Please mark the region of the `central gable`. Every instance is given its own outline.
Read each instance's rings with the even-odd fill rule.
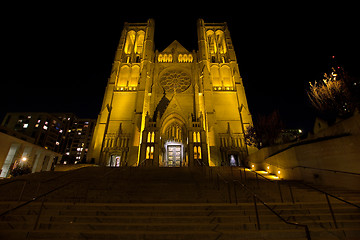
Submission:
[[[174,40],[171,44],[162,51],[162,53],[188,53],[189,51],[185,48],[176,40]]]
[[[176,40],[173,41],[173,42],[158,55],[158,62],[163,63],[192,63],[194,58],[193,53],[191,53],[185,48]]]

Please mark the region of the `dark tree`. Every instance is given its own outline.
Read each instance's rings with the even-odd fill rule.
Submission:
[[[31,169],[30,166],[26,165],[27,164],[23,165],[18,164],[17,166],[12,169],[11,168],[10,175],[14,177],[19,176],[26,174],[27,174],[31,173]]]
[[[248,127],[245,133],[245,140],[247,145],[255,147],[259,149],[263,147],[274,145],[280,134],[284,126],[279,114],[278,109],[269,115],[259,115],[253,126]]]

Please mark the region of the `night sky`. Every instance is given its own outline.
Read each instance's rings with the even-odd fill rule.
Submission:
[[[332,55],[353,77],[360,77],[359,71],[360,61],[359,15],[354,11],[359,8],[355,5],[323,5],[315,6],[308,4],[297,5],[271,4],[263,5],[259,3],[243,5],[238,2],[230,2],[221,7],[217,4],[205,9],[191,7],[190,3],[182,2],[183,7],[171,5],[160,7],[155,3],[150,6],[138,3],[138,11],[131,5],[124,6],[111,4],[75,5],[32,5],[11,6],[3,11],[10,13],[3,30],[5,42],[2,46],[2,62],[7,62],[3,66],[0,116],[1,120],[6,112],[27,111],[60,112],[73,112],[80,117],[96,118],[100,110],[104,92],[124,22],[145,22],[149,18],[155,18],[155,48],[162,52],[173,40],[177,40],[189,51],[198,49],[197,43],[196,22],[198,18],[202,18],[207,22],[227,22],[231,34],[246,92],[250,110],[255,118],[260,114],[266,114],[278,109],[287,128],[302,128],[306,130],[312,127],[315,114],[307,100],[306,91],[309,81],[320,80],[324,72],[328,71]]]

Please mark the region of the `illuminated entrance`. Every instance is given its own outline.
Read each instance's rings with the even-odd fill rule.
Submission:
[[[180,167],[182,164],[182,158],[181,145],[168,145],[167,148],[167,162],[166,166],[169,167]]]
[[[238,155],[234,154],[230,154],[232,155],[229,155],[229,165],[232,166],[240,166],[238,158]]]
[[[185,152],[186,140],[184,143],[184,139],[187,139],[186,132],[187,132],[184,126],[183,122],[178,115],[172,113],[167,119],[168,121],[163,124],[163,128],[161,134],[161,143],[159,143],[163,146],[161,149],[161,156],[159,159],[159,166],[166,167],[182,167],[187,166],[186,154]]]
[[[109,163],[110,168],[111,167],[120,167],[121,163],[120,159],[121,161],[121,159],[120,155],[111,155]]]

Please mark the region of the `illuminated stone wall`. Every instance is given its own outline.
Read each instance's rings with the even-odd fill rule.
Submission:
[[[60,162],[62,155],[46,149],[42,147],[29,142],[25,141],[13,136],[0,132],[0,178],[9,177],[12,169],[18,167],[22,167],[22,168],[26,166],[30,168],[32,172],[50,171],[56,160]]]
[[[332,126],[322,130],[301,142],[274,146],[261,149],[248,157],[249,165],[255,170],[265,170],[286,180],[302,180],[319,185],[328,185],[359,190],[360,172],[359,157],[360,153],[360,149],[358,145],[360,141],[360,115],[357,113],[352,117],[337,123]],[[317,128],[317,121],[314,127]],[[279,170],[281,174],[278,174]]]
[[[200,19],[197,27],[199,50],[188,51],[176,40],[163,50],[154,50],[154,34],[155,26],[154,21],[150,19],[147,23],[126,23],[124,27],[115,57],[111,74],[106,89],[102,107],[98,118],[92,145],[90,158],[94,158],[96,163],[109,166],[134,166],[138,165],[165,166],[190,166],[199,164],[212,165],[230,165],[230,159],[236,159],[236,164],[242,164],[249,151],[244,144],[243,132],[252,122],[231,38],[226,23],[208,24]]]

